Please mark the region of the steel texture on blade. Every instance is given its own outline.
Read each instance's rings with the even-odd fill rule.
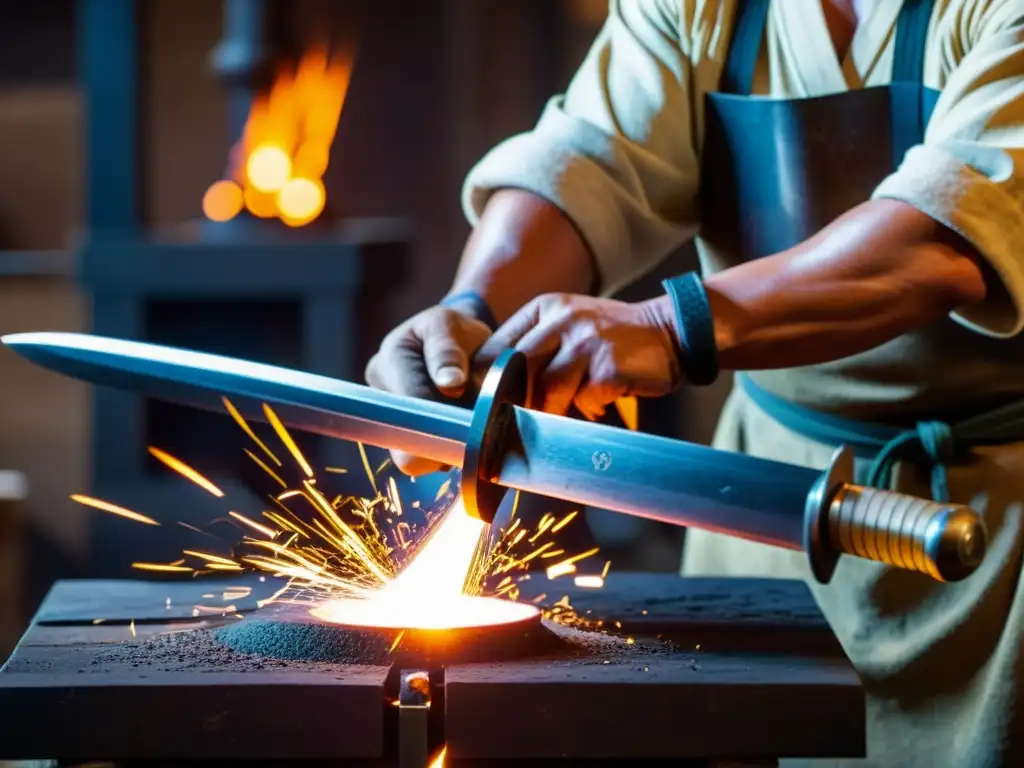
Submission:
[[[676,525],[689,525],[795,550],[804,549],[804,509],[809,492],[822,473],[806,468],[722,451],[701,445],[518,408],[515,412],[515,438],[509,440],[500,468],[494,469],[495,483],[511,488]]]
[[[328,377],[227,357],[158,345],[74,333],[40,332],[2,336],[3,343],[28,359],[48,369],[89,382],[209,410],[224,412],[226,396],[244,417],[266,422],[263,404],[268,404],[285,425],[315,433],[403,451],[454,466],[461,466],[471,412],[456,406],[399,396]]]

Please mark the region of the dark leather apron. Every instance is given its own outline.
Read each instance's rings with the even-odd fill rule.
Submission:
[[[778,99],[750,96],[756,65],[763,41],[770,0],[745,0],[739,4],[738,17],[719,92],[707,94],[701,178],[701,238],[714,250],[747,260],[777,253],[803,242],[850,209],[868,200],[879,183],[897,168],[907,150],[920,142],[939,93],[922,85],[925,42],[934,0],[905,0],[897,24],[892,85],[805,99]]]

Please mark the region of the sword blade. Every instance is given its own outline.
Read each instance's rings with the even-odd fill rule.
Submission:
[[[822,473],[816,470],[723,451],[701,445],[515,407],[514,428],[510,428],[505,452],[493,474],[497,485],[679,526],[690,526],[795,550],[804,550],[804,512],[808,495]]]
[[[514,429],[490,473],[501,486],[673,524],[693,526],[792,549],[803,549],[803,511],[808,494],[821,473],[809,469],[715,450],[704,446],[514,407]],[[225,395],[244,417],[266,421],[263,404],[270,405],[284,425],[320,434],[403,451],[461,468],[473,412],[458,406],[398,396],[340,380],[244,360],[145,343],[68,333],[28,333],[3,336],[3,343],[39,365],[85,381],[210,410],[223,411]]]
[[[460,468],[472,412],[449,404],[404,397],[328,377],[227,357],[158,345],[73,333],[42,332],[5,335],[0,341],[41,367],[98,385],[112,387],[207,410],[225,412],[225,396],[246,419],[267,421],[263,403],[269,404],[284,425],[319,434],[402,451]]]

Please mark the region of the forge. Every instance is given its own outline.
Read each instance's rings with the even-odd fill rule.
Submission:
[[[612,573],[601,590],[539,577],[523,582],[522,600],[565,595],[583,619],[604,619],[605,632],[541,621],[459,631],[446,637],[462,650],[477,649],[476,657],[432,656],[415,644],[390,651],[394,633],[323,622],[298,605],[278,604],[257,608],[260,596],[278,588],[271,580],[250,582],[253,594],[234,605],[237,615],[192,616],[187,606],[240,580],[198,579],[170,584],[124,580],[58,582],[0,675],[0,758],[142,761],[197,759],[222,762],[257,759],[297,761],[346,760],[365,765],[417,765],[444,745],[448,765],[486,765],[512,760],[673,759],[697,766],[728,758],[749,765],[772,765],[778,756],[856,757],[865,751],[864,695],[861,683],[804,583],[774,580],[683,579],[673,575]]]

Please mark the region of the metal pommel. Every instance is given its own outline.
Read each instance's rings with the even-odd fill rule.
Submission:
[[[952,582],[966,578],[980,566],[987,548],[987,534],[983,520],[975,511],[964,505],[937,502],[900,493],[853,485],[853,455],[848,449],[840,449],[809,495],[805,512],[805,544],[814,577],[824,584],[830,580],[840,554],[847,554],[926,574],[939,581]]]
[[[525,355],[508,349],[500,355],[487,373],[477,397],[466,443],[462,471],[462,496],[465,510],[471,515],[489,524],[493,522],[507,489],[492,481],[505,449],[507,432],[513,418],[513,406],[524,405],[527,399],[529,381]]]
[[[951,582],[963,580],[981,565],[987,546],[987,535],[983,520],[975,511],[964,505],[941,503],[887,491],[850,485],[843,488],[831,501],[828,512],[829,540],[838,551],[927,574],[940,581]]]

